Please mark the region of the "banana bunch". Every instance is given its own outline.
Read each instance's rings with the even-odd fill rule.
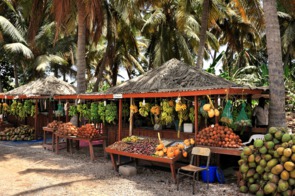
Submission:
[[[139,108],[140,106],[139,112],[141,116],[146,117],[149,115],[150,105],[151,104],[147,103],[143,104],[143,102],[139,102]]]
[[[160,106],[156,104],[156,105],[153,106],[150,111],[153,113],[151,114],[158,115],[159,115],[161,111],[161,107]]]
[[[106,106],[104,106],[104,102],[99,102],[98,107],[98,113],[100,120],[102,120],[103,123],[105,123],[105,117],[106,119],[105,115],[106,116],[105,114]]]
[[[6,103],[2,103],[2,106],[0,103],[1,107],[0,113],[3,114],[7,112],[8,110],[9,112],[9,108],[10,109],[8,104]]]
[[[30,111],[30,115],[31,117],[35,115],[36,109],[35,110],[35,105],[32,104],[31,107]]]
[[[139,137],[137,136],[131,135],[133,136],[128,136],[122,139],[122,142],[134,142],[134,143],[138,141]]]
[[[130,106],[130,110],[133,114],[138,112],[138,107],[135,105],[131,104]]]
[[[92,102],[90,106],[90,108],[91,120],[94,121],[98,120],[99,117],[98,112],[98,105],[99,104]]]
[[[26,111],[25,111],[22,103],[20,101],[17,105],[17,114],[22,121],[26,116]]]
[[[87,104],[78,104],[77,106],[77,110],[80,114],[80,119],[81,121],[81,117],[85,117],[86,119],[90,119],[90,110],[88,108]]]
[[[24,111],[26,115],[26,116],[30,115],[31,111],[32,101],[30,100],[25,100],[23,107]]]
[[[69,109],[69,116],[73,116],[77,115],[78,111],[77,110],[77,106],[75,105],[71,105]]]
[[[110,102],[112,103],[106,105],[105,116],[106,116],[105,119],[108,123],[114,123],[114,121],[117,117],[117,107],[115,103],[114,102]]]
[[[189,116],[186,104],[180,100],[176,103],[175,109],[178,113],[179,124],[178,125],[178,132],[177,136],[179,139],[180,135],[180,129],[183,122],[184,121],[188,120]]]
[[[163,121],[166,125],[172,123],[174,118],[173,113],[174,109],[173,108],[174,103],[171,99],[170,101],[164,100],[162,103],[161,101],[162,111],[160,118],[162,123]],[[172,102],[172,104],[169,103]]]
[[[17,101],[15,100],[14,99],[10,107],[10,111],[9,111],[11,115],[16,115],[17,113]]]

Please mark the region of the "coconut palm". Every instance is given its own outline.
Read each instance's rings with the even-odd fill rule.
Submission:
[[[100,39],[101,32],[103,21],[102,5],[101,1],[91,0],[84,0],[86,1],[77,0],[73,1],[69,0],[54,0],[53,4],[55,19],[57,26],[56,38],[61,30],[66,32],[68,26],[73,26],[70,24],[74,24],[76,14],[78,19],[77,22],[78,30],[77,51],[76,55],[77,63],[77,93],[84,93],[86,90],[86,81],[85,77],[86,63],[86,55],[85,51],[86,45],[86,41],[89,40],[96,42]],[[89,37],[86,36],[89,35]]]
[[[284,127],[286,126],[285,111],[285,88],[284,84],[282,55],[279,23],[277,15],[276,2],[275,0],[263,0],[263,7],[265,14],[264,18],[266,23],[266,30],[267,48],[268,58],[269,78],[270,100],[269,126],[273,126]]]
[[[12,62],[14,67],[14,71],[15,87],[19,87],[18,76],[17,65],[23,63],[22,58],[16,58],[15,56],[23,57],[27,59],[29,59],[33,58],[33,54],[31,50],[28,47],[25,40],[21,34],[18,30],[9,20],[2,16],[0,16],[0,32],[1,36],[0,36],[2,39],[0,40],[1,44],[1,48],[9,54],[7,55],[11,55]]]

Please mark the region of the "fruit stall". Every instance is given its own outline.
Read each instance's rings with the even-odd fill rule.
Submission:
[[[1,100],[0,105],[0,113],[5,121],[9,122],[14,127],[9,130],[7,129],[0,132],[1,140],[29,140],[41,138],[43,133],[42,127],[45,126],[55,118],[64,119],[62,116],[63,112],[63,105],[52,99],[54,95],[69,94],[75,94],[76,92],[75,88],[71,85],[54,77],[55,76],[48,76],[50,77],[40,79],[19,87],[0,95]],[[30,126],[29,131],[25,129],[22,125]],[[19,126],[21,129],[17,129]]]
[[[169,158],[167,154],[168,145],[163,146],[166,150],[160,153],[155,150],[152,154],[146,155],[139,152],[128,152],[128,145],[136,145],[136,142],[124,142],[125,139],[134,135],[143,138],[156,138],[159,134],[161,138],[183,143],[191,138],[195,140],[194,145],[200,145],[219,148],[212,152],[223,154],[231,154],[234,150],[236,155],[240,154],[241,140],[234,127],[242,127],[241,131],[245,131],[250,125],[249,115],[245,117],[247,108],[245,100],[250,101],[253,94],[260,94],[264,92],[264,89],[246,87],[238,85],[196,68],[187,65],[175,59],[172,59],[161,66],[146,73],[105,91],[97,94],[87,94],[55,96],[54,98],[60,100],[70,99],[75,100],[82,100],[87,101],[85,105],[79,105],[72,111],[76,111],[80,106],[85,108],[78,113],[84,116],[90,110],[94,102],[99,106],[105,106],[112,104],[117,107],[114,121],[106,126],[113,145],[117,142],[123,143],[124,149],[120,145],[110,146],[106,147],[106,151],[111,154],[123,155],[139,159],[143,159],[147,160],[159,158],[160,162],[165,162],[161,160],[173,159],[173,162],[168,161],[171,166],[179,157]],[[235,115],[237,120],[233,120],[232,114],[228,114],[233,106],[233,98],[239,100],[239,108]],[[118,167],[113,159],[114,168]],[[185,128],[189,123],[189,131]],[[104,119],[108,116],[105,112]],[[160,139],[156,143],[160,145]],[[214,127],[210,128],[213,123]],[[230,124],[235,126],[229,127]]]

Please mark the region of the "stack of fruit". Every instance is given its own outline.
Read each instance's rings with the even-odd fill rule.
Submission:
[[[64,123],[60,124],[56,132],[56,133],[60,135],[71,136],[77,136],[78,132],[78,130],[76,126],[69,122],[68,123]]]
[[[222,147],[237,148],[242,146],[242,141],[239,136],[234,133],[232,129],[226,126],[221,126],[217,124],[216,125],[212,125],[203,129],[199,132],[198,133],[196,137],[196,144],[200,145],[211,146]]]
[[[265,195],[269,194],[276,195],[286,195],[288,196],[295,195],[295,136],[288,133],[285,128],[279,128],[271,127],[268,133],[264,136],[264,140],[259,139],[254,141],[254,145],[244,147],[239,161],[240,171],[242,174],[242,179],[239,184],[241,192],[245,192],[256,193],[256,195]]]
[[[55,131],[56,131],[59,125],[63,123],[62,121],[53,120],[53,121],[47,124],[48,129],[49,128],[52,128],[54,132]]]
[[[162,157],[173,158],[177,156],[178,156],[181,152],[183,157],[187,157],[187,151],[184,149],[186,149],[192,145],[196,144],[195,143],[194,139],[192,138],[188,139],[186,139],[183,141],[183,145],[182,143],[177,143],[177,145],[173,146],[165,147],[163,143],[161,142],[156,146],[156,150],[154,154],[155,156]]]
[[[77,136],[80,138],[85,138],[90,139],[97,138],[99,135],[98,131],[94,126],[93,124],[85,124],[78,128],[78,132]]]

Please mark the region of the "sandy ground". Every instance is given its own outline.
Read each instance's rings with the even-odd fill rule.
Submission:
[[[95,161],[91,162],[86,148],[76,151],[72,154],[66,152],[66,150],[61,150],[59,155],[42,148],[41,144],[16,144],[10,145],[11,142],[2,142],[0,144],[0,195],[6,196],[11,195],[48,195],[52,196],[57,195],[78,195],[113,196],[118,195],[122,196],[126,195],[157,196],[173,196],[192,195],[191,183],[189,179],[184,179],[181,183],[180,190],[176,191],[176,186],[172,180],[170,170],[162,170],[140,166],[137,171],[137,175],[130,177],[125,177],[113,170],[110,160],[103,158],[101,147],[95,147],[97,157]],[[206,189],[206,184],[200,181],[197,185],[195,195],[209,195],[230,196],[247,195],[239,193],[237,185],[234,183],[221,184],[217,183],[210,183],[209,190]]]

